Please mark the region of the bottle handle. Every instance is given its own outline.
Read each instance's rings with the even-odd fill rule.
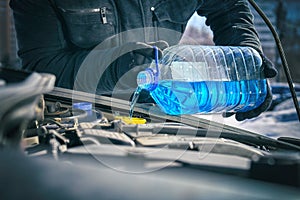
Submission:
[[[160,71],[159,70],[159,51],[157,46],[153,46],[154,50],[155,58],[154,56],[155,64],[155,68],[156,70],[154,75],[158,78],[159,76]]]
[[[160,75],[159,64],[159,50],[157,46],[153,46],[154,52],[154,57],[155,69],[149,68],[148,67],[145,71],[149,73],[152,78],[152,83],[147,87],[148,91],[152,91],[153,90],[157,87],[158,83],[159,73]]]

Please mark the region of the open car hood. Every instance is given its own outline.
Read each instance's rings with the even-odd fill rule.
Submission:
[[[55,189],[53,178],[64,180],[60,183],[66,188],[62,193],[53,193],[47,197],[69,197],[73,195],[71,183],[75,181],[71,174],[78,176],[84,184],[79,187],[75,199],[82,199],[99,195],[106,197],[118,197],[122,194],[125,199],[137,198],[142,196],[149,199],[154,197],[180,199],[187,197],[198,200],[202,193],[205,198],[212,197],[239,198],[243,197],[256,198],[274,197],[273,195],[292,198],[299,197],[298,187],[300,186],[299,169],[299,158],[300,147],[297,140],[278,140],[211,120],[203,119],[193,115],[173,116],[163,114],[154,104],[138,104],[135,109],[134,117],[145,120],[143,124],[129,123],[117,117],[129,116],[129,101],[53,87],[55,78],[49,74],[28,73],[20,71],[5,69],[0,69],[0,78],[5,82],[0,88],[1,93],[0,102],[2,106],[0,110],[1,128],[0,136],[2,169],[0,173],[1,177],[5,177],[9,168],[14,175],[10,177],[7,186],[11,186],[20,179],[22,184],[33,185],[40,184],[42,191],[48,188]],[[93,105],[92,115],[88,116],[84,110],[72,108],[75,102],[87,102]],[[166,183],[176,193],[170,193],[167,189],[153,195],[153,190],[164,188]],[[35,189],[26,187],[20,194],[27,196]],[[12,195],[8,191],[3,194]],[[219,192],[213,194],[214,189]],[[230,182],[231,188],[226,184]],[[25,169],[28,174],[23,173]],[[136,188],[134,193],[132,188]]]

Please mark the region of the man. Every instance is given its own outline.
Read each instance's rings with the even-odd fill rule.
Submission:
[[[62,87],[109,95],[116,87],[122,90],[133,88],[137,85],[134,80],[138,71],[145,68],[147,64],[153,59],[153,46],[157,46],[160,52],[165,48],[179,42],[189,19],[195,12],[207,18],[206,23],[212,30],[214,34],[214,43],[218,45],[249,46],[259,51],[264,61],[264,72],[266,77],[270,78],[276,76],[276,71],[271,63],[264,57],[256,31],[253,24],[253,19],[246,0],[129,0],[28,0],[11,0],[10,5],[13,10],[19,48],[19,54],[24,69],[41,72],[46,72],[55,74],[57,78],[56,85]],[[255,117],[268,108],[272,98],[270,91],[268,97],[262,106],[252,111],[235,114],[238,120]]]

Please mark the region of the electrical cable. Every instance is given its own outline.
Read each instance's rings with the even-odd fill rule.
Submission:
[[[298,120],[300,121],[300,109],[299,104],[294,86],[293,80],[292,80],[290,71],[288,65],[283,48],[279,37],[275,29],[272,24],[268,18],[264,13],[260,7],[258,6],[254,0],[248,0],[249,2],[256,11],[261,17],[264,21],[270,30],[273,35],[274,38],[277,46],[284,70],[292,97],[296,111],[298,116]]]

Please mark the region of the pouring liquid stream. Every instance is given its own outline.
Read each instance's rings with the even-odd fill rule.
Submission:
[[[130,107],[129,114],[130,120],[133,116],[134,108],[138,99],[140,95],[141,89],[142,91],[141,87],[137,87],[133,95],[132,99],[130,103]]]

